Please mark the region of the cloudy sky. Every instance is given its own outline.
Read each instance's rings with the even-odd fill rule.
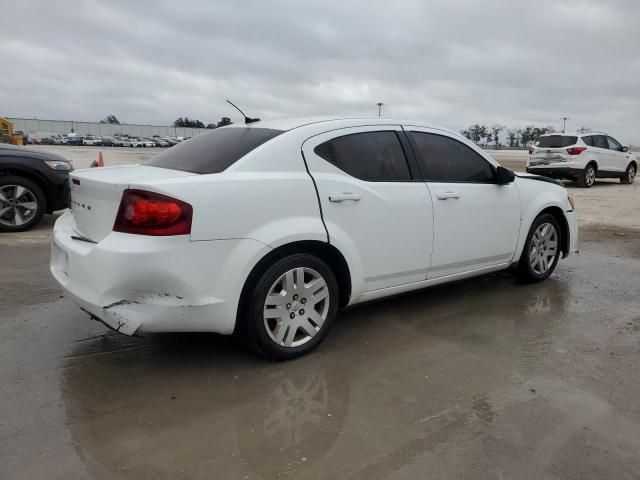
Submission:
[[[156,0],[55,2],[50,0],[22,0],[4,3],[0,15],[0,115],[96,121],[113,112],[122,122],[166,124],[183,115],[210,123],[225,115],[240,121],[239,115],[224,103],[229,97],[251,116],[268,117],[334,114],[376,116],[376,102],[384,102],[384,116],[420,119],[458,129],[473,123],[502,124],[515,128],[531,124],[560,126],[560,116],[570,116],[569,127],[585,126],[605,130],[626,142],[640,143],[640,0],[511,0],[451,0],[231,1],[195,0],[176,2]]]

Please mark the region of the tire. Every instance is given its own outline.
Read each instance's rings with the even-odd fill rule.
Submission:
[[[9,232],[16,232],[28,230],[40,222],[44,214],[46,206],[46,199],[42,190],[37,184],[25,178],[17,176],[0,176],[0,231]]]
[[[240,334],[249,345],[265,357],[275,360],[289,360],[309,353],[323,341],[336,317],[339,303],[337,282],[334,274],[325,262],[314,256],[307,254],[294,254],[278,260],[259,277],[248,294],[249,301],[245,312],[239,319]],[[301,290],[300,273],[305,284],[313,284],[314,291]],[[317,300],[311,306],[313,295]],[[272,296],[273,300],[268,301],[268,296]],[[294,287],[287,287],[289,282]]]
[[[630,163],[627,168],[623,177],[620,178],[620,182],[623,184],[632,184],[635,178],[635,176],[637,172],[637,168],[635,164],[634,163]]]
[[[517,278],[524,283],[534,283],[542,281],[549,277],[556,267],[560,256],[561,250],[562,233],[557,219],[552,214],[544,214],[537,217],[534,221],[528,233],[523,251],[521,255],[516,273]],[[553,232],[549,231],[545,227],[552,228]],[[545,250],[540,250],[541,246]]]
[[[592,162],[586,166],[581,175],[577,180],[578,186],[582,188],[589,188],[594,185],[597,172],[596,166]]]

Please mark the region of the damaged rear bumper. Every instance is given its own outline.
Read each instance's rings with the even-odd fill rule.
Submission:
[[[148,332],[213,332],[228,334],[234,331],[239,294],[249,272],[237,267],[247,265],[247,258],[263,256],[270,248],[252,239],[201,241],[190,241],[189,236],[155,237],[124,234],[113,232],[98,243],[91,243],[78,239],[72,228],[72,215],[67,212],[56,221],[53,233],[50,271],[69,296],[83,310],[116,331],[129,335]]]

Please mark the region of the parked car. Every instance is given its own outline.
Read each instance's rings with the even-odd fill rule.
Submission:
[[[88,146],[99,146],[103,143],[101,137],[91,136],[93,135],[88,135],[83,138],[82,143],[83,145]]]
[[[133,147],[137,148],[141,148],[145,146],[144,143],[141,139],[135,138],[131,138],[130,141],[130,146]]]
[[[57,220],[53,234],[51,273],[79,306],[91,315],[124,334],[169,331],[206,331],[239,335],[269,358],[288,359],[307,353],[324,339],[340,308],[425,287],[510,268],[525,282],[546,280],[561,257],[575,250],[578,229],[572,200],[558,181],[529,174],[516,175],[469,141],[454,132],[418,123],[375,119],[322,120],[278,120],[230,126],[203,133],[138,165],[76,171],[71,174],[72,209]]]
[[[161,138],[154,137],[152,140],[153,141],[155,146],[158,147],[168,147],[169,145],[169,143],[165,140]]]
[[[112,146],[115,147],[122,147],[124,146],[124,142],[122,137],[113,137],[112,142]]]
[[[578,182],[579,186],[588,188],[594,185],[596,178],[619,178],[622,184],[632,184],[637,172],[638,164],[636,156],[614,138],[603,133],[595,132],[588,133],[555,133],[542,135],[529,150],[530,157],[527,166],[527,172],[539,174],[558,179],[568,179]]]
[[[83,144],[84,137],[80,136],[70,135],[67,138],[67,145],[76,146],[84,145]]]
[[[71,163],[62,157],[42,152],[5,144],[0,144],[0,232],[13,232],[27,230],[38,224],[44,214],[49,214],[54,211],[67,208],[68,202],[68,173],[73,170]]]
[[[150,139],[148,138],[144,138],[140,141],[142,142],[142,146],[147,147],[155,147],[156,145],[156,143]]]
[[[111,137],[107,136],[103,136],[99,138],[101,138],[100,145],[107,147],[113,147],[114,145],[114,139]]]
[[[133,140],[130,138],[124,137],[120,139],[121,146],[126,147],[132,147],[133,145]]]

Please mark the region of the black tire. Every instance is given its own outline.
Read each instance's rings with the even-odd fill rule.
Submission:
[[[262,355],[273,360],[289,360],[309,353],[321,343],[328,333],[337,315],[339,299],[338,285],[334,274],[324,261],[314,256],[307,254],[294,254],[278,260],[256,279],[247,294],[248,302],[242,314],[238,319],[240,336],[253,348]],[[301,267],[312,270],[321,276],[326,283],[328,291],[328,304],[325,320],[314,335],[301,345],[288,347],[277,343],[270,335],[264,316],[265,304],[267,297],[275,283],[288,272]],[[291,331],[286,328],[284,337],[291,335]],[[287,304],[277,308],[287,309],[292,304]],[[304,312],[293,307],[297,312],[290,312],[295,316],[299,312]],[[297,335],[301,330],[294,330],[293,337]],[[277,320],[272,319],[275,325]]]
[[[7,232],[16,232],[25,231],[30,229],[40,222],[46,210],[46,198],[41,188],[32,181],[20,176],[6,175],[8,176],[0,176],[0,188],[7,187],[14,185],[23,187],[35,197],[36,205],[35,212],[25,222],[20,225],[10,225],[0,220],[0,231]],[[4,219],[8,222],[11,213],[9,210],[1,220]],[[0,200],[0,209],[11,205]]]
[[[518,266],[515,272],[518,279],[525,283],[534,283],[542,281],[549,277],[556,267],[561,253],[561,247],[563,239],[561,230],[557,220],[552,214],[544,214],[537,217],[534,221],[528,233]],[[555,230],[556,245],[555,250],[555,255],[550,263],[547,262],[547,269],[538,268],[538,272],[532,265],[532,255],[535,255],[534,236],[539,228],[546,224],[551,225]]]
[[[623,177],[620,177],[620,182],[623,184],[632,184],[635,178],[637,172],[637,168],[635,164],[634,163],[630,163],[627,168]]]
[[[595,179],[597,174],[597,168],[595,164],[589,163],[585,168],[580,176],[577,180],[578,186],[582,188],[588,188],[592,187],[595,183]]]

